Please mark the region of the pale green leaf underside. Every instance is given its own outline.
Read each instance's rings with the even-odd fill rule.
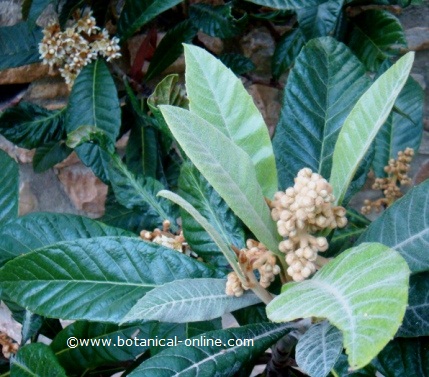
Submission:
[[[183,109],[165,105],[160,107],[162,113],[174,136],[193,163],[234,212],[248,227],[255,235],[258,240],[263,243],[271,250],[278,253],[278,241],[276,228],[256,177],[254,167],[250,158],[247,154],[219,130],[209,123],[195,114]]]
[[[363,95],[358,101],[345,121],[337,140],[334,151],[330,180],[336,200],[336,204],[341,204],[350,183],[361,161],[370,147],[381,126],[384,124],[392,108],[395,101],[406,81],[412,66],[414,58],[414,53],[410,52],[403,57],[387,71],[377,79],[374,83]]]
[[[275,322],[288,321],[303,317],[319,317],[326,318],[335,326],[343,332],[344,340],[344,345],[349,356],[349,363],[353,369],[361,368],[370,362],[383,348],[395,334],[403,319],[407,303],[409,270],[407,264],[397,252],[383,245],[375,243],[365,243],[346,251],[321,269],[312,279],[299,283],[289,283],[283,286],[282,294],[274,299],[267,307],[268,317]]]
[[[230,296],[225,293],[226,279],[207,279],[185,279],[166,284],[153,290],[147,294],[140,300],[137,303],[125,317],[122,322],[131,322],[135,320],[156,320],[164,322],[183,323],[209,320],[221,317],[223,314],[249,306],[260,302],[260,300],[253,292],[247,292],[241,297]]]
[[[252,97],[248,94],[239,78],[219,60],[206,51],[195,46],[185,45],[186,73],[186,87],[189,100],[190,110],[214,126],[249,155],[255,167],[257,179],[265,196],[272,199],[278,188],[277,174],[274,155],[267,127],[262,116],[253,101]]]

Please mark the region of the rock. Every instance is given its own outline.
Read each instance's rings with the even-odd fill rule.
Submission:
[[[11,338],[15,340],[16,342],[21,343],[21,333],[22,325],[14,320],[11,312],[7,306],[2,302],[0,304],[0,332],[5,333]]]
[[[29,181],[21,181],[19,188],[19,216],[22,216],[28,213],[36,211],[38,207],[38,201],[31,189]]]
[[[0,85],[9,84],[29,83],[46,76],[49,74],[49,67],[41,63],[35,63],[15,68],[11,68],[0,71]]]
[[[0,1],[0,26],[11,26],[17,23],[22,20],[21,3],[13,0],[7,0],[3,1]]]
[[[404,31],[405,34],[409,50],[416,51],[422,50],[429,49],[429,27],[415,27]]]
[[[418,152],[420,153],[418,154],[422,154],[426,155],[429,154],[429,132],[427,131],[423,131],[421,144]]]
[[[199,40],[212,52],[217,55],[221,54],[222,51],[224,47],[223,41],[219,38],[210,36],[206,34],[201,31],[199,31],[197,35]]]
[[[426,83],[424,75],[415,73],[411,73],[411,77],[420,85],[423,90],[425,90],[427,86]]]
[[[8,140],[2,136],[0,134],[0,149],[4,150],[7,154],[18,162],[24,164],[31,163],[33,159],[35,153],[35,149],[31,150],[26,149],[18,147]]]
[[[429,131],[429,118],[424,118],[423,121],[423,126],[425,131]]]
[[[69,91],[68,87],[62,77],[57,76],[55,77],[46,77],[33,82],[30,86],[24,98],[25,101],[40,103],[41,101],[50,100],[61,98],[65,98],[69,95]]]
[[[429,159],[427,159],[420,167],[420,168],[414,178],[414,184],[416,185],[420,183],[421,183],[427,179],[429,179]]]

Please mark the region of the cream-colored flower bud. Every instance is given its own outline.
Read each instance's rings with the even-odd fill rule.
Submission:
[[[324,237],[317,237],[316,240],[317,247],[319,251],[323,251],[322,252],[327,250],[329,246],[326,238]]]
[[[286,221],[291,219],[293,215],[291,211],[286,210],[282,210],[280,213],[280,216],[279,216],[281,220]]]
[[[286,256],[285,261],[286,259],[286,262],[289,266],[293,264],[297,258],[296,257],[295,253],[291,252],[289,252]]]
[[[304,248],[299,248],[295,250],[295,255],[300,258],[302,258],[304,255]]]
[[[285,193],[287,196],[292,198],[295,197],[296,194],[294,189],[291,187],[289,187],[285,192]]]
[[[273,268],[273,273],[274,275],[278,275],[279,274],[281,270],[279,266],[278,265],[274,265]]]
[[[309,260],[311,260],[314,256],[315,254],[312,248],[308,246],[303,249],[303,257]]]
[[[300,271],[299,273],[295,273],[292,275],[291,275],[293,280],[297,282],[301,282],[301,281],[305,280],[304,276],[303,276]]]
[[[338,227],[341,228],[345,227],[346,226],[348,222],[347,218],[343,217],[339,217],[341,218],[337,218],[336,222]]]
[[[307,267],[305,267],[301,270],[301,274],[304,278],[308,278],[312,273],[311,269]]]

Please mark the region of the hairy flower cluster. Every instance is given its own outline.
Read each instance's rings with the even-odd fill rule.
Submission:
[[[120,57],[119,39],[115,37],[110,38],[106,29],[101,29],[96,25],[96,21],[91,12],[89,12],[62,32],[58,23],[49,24],[43,31],[44,36],[39,46],[39,52],[44,63],[52,67],[56,65],[70,87],[82,68],[93,60],[97,59],[98,55],[105,57],[107,61]]]
[[[280,242],[279,249],[286,254],[286,261],[289,266],[287,273],[296,281],[302,281],[316,271],[317,266],[315,262],[319,252],[327,251],[328,243],[325,237],[317,237],[310,234],[326,229],[332,229],[344,227],[347,223],[345,208],[338,206],[332,206],[334,199],[331,186],[321,175],[314,173],[308,167],[299,171],[293,187],[289,187],[285,192],[276,192],[274,200],[271,204],[272,210],[272,217],[277,223],[277,228],[280,235],[287,238]]]
[[[0,344],[3,356],[8,359],[10,358],[12,354],[16,354],[18,350],[18,345],[13,339],[9,337],[6,333],[0,332]]]
[[[397,159],[390,159],[387,166],[384,169],[388,176],[385,178],[376,178],[372,188],[375,190],[383,190],[384,197],[374,201],[366,200],[364,201],[364,205],[361,209],[362,214],[370,214],[373,208],[377,213],[383,208],[385,208],[389,206],[398,199],[403,196],[403,194],[400,189],[400,185],[408,185],[411,183],[411,179],[408,175],[410,168],[410,164],[414,155],[414,150],[411,148],[406,148],[405,151],[399,151]]]
[[[239,259],[240,266],[244,272],[249,271],[253,274],[253,270],[258,270],[260,278],[259,283],[263,288],[267,288],[274,280],[276,275],[280,274],[280,268],[276,263],[276,258],[273,253],[269,250],[261,243],[250,238],[246,243],[246,248],[240,250]],[[239,297],[247,290],[251,288],[250,285],[244,284],[242,283],[235,272],[232,272],[228,275],[226,287],[226,294]]]

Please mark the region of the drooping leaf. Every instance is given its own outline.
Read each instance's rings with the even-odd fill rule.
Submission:
[[[251,60],[243,55],[235,53],[226,53],[219,56],[220,61],[227,67],[233,71],[237,75],[241,75],[250,71],[254,70],[256,66],[254,64]]]
[[[126,0],[118,22],[118,31],[122,40],[126,40],[140,28],[163,12],[180,3],[183,0]]]
[[[118,323],[137,301],[150,290],[158,286],[178,279],[212,277],[221,277],[218,272],[178,252],[153,243],[147,243],[137,238],[123,237],[93,237],[95,238],[58,243],[18,257],[6,264],[0,272],[0,287],[20,305],[28,308],[37,314],[65,319],[82,319],[94,321]]]
[[[27,21],[30,28],[34,27],[38,18],[49,4],[53,2],[53,0],[24,0],[22,7],[22,12],[23,18]]]
[[[414,52],[409,52],[397,62],[374,82],[371,86],[360,98],[346,119],[337,139],[334,150],[330,180],[336,200],[336,204],[341,204],[349,185],[363,158],[367,153],[377,133],[386,120],[397,97],[405,84],[412,66],[414,58]]]
[[[256,238],[274,252],[278,253],[278,238],[274,223],[271,218],[270,213],[257,180],[253,164],[249,156],[218,129],[195,114],[186,110],[165,105],[160,107],[162,113],[174,136],[193,163],[234,212],[249,228],[255,234]]]
[[[291,9],[298,9],[318,5],[320,2],[320,0],[245,0],[247,1],[264,6],[273,8],[286,10]]]
[[[348,250],[323,267],[312,279],[297,283],[289,283],[283,286],[281,295],[276,297],[267,307],[268,317],[275,322],[292,320],[298,318],[311,316],[326,318],[336,327],[343,332],[344,345],[349,356],[349,363],[353,369],[358,369],[369,363],[383,348],[394,335],[402,322],[407,303],[409,270],[403,258],[395,251],[383,245],[374,243],[365,243]]]
[[[241,297],[230,296],[225,293],[226,279],[185,279],[183,280],[175,281],[154,289],[137,302],[137,303],[123,319],[123,323],[132,322],[139,320],[155,320],[165,322],[177,322],[181,323],[203,321],[214,319],[232,311],[258,303],[260,300],[253,292],[247,292]]]
[[[195,167],[189,163],[185,163],[182,167],[179,182],[180,195],[187,201],[221,234],[228,245],[233,245],[239,249],[245,247],[244,231],[239,221],[225,202]],[[221,251],[210,236],[199,223],[194,220],[192,216],[185,211],[181,209],[182,226],[185,238],[193,251],[210,263],[225,265],[226,262]]]
[[[305,42],[305,39],[301,29],[299,28],[295,28],[285,33],[278,42],[275,49],[271,64],[273,76],[275,79],[279,79],[284,72],[292,67]]]
[[[310,41],[303,49],[297,59],[294,67],[291,71],[286,86],[282,111],[273,141],[279,173],[280,187],[284,189],[293,185],[293,179],[301,168],[308,167],[328,180],[330,173],[335,144],[344,121],[359,98],[368,87],[368,80],[365,75],[365,69],[346,46],[329,37],[325,37]]]
[[[323,322],[312,325],[306,333],[300,338],[296,347],[296,361],[299,367],[306,373],[312,377],[325,377],[334,366],[338,358],[342,351],[343,347],[342,333],[327,321],[323,321]]]
[[[43,377],[47,376],[58,377],[66,377],[66,373],[59,363],[51,349],[47,345],[40,343],[33,343],[20,348],[15,358],[11,362],[10,376],[29,377]]]
[[[41,28],[37,27],[31,30],[26,22],[20,22],[12,26],[8,26],[0,27],[0,44],[1,48],[0,57],[0,70],[22,66],[40,61],[40,57],[38,48],[38,44],[41,40],[43,36],[41,30]]]
[[[18,216],[19,198],[19,169],[17,163],[2,150],[0,150],[0,171],[3,173],[0,177],[0,226],[1,226],[13,220]]]
[[[43,323],[44,318],[43,317],[26,310],[24,310],[25,314],[22,322],[22,326],[21,335],[22,335],[21,344],[27,343],[33,336],[37,335]]]
[[[404,151],[407,147],[412,148],[417,151],[419,147],[423,130],[423,91],[419,84],[411,77],[409,77],[404,87],[396,100],[394,109],[384,125],[381,128],[375,139],[376,145],[373,166],[377,178],[386,176],[384,168],[388,163],[389,159],[393,158],[396,159],[398,151]],[[402,112],[395,111],[395,108]]]
[[[32,213],[10,222],[6,225],[0,227],[0,265],[22,254],[63,241],[70,241],[85,238],[105,236],[131,236],[131,233],[121,229],[108,226],[99,222],[82,216],[51,213]]]
[[[215,127],[235,144],[250,156],[256,171],[257,180],[265,196],[271,199],[276,191],[278,186],[274,155],[267,127],[251,96],[246,91],[240,79],[217,59],[203,49],[193,46],[185,45],[186,73],[186,87],[190,104],[190,111],[202,118]]]
[[[51,168],[65,159],[72,153],[72,149],[67,147],[64,142],[60,141],[61,142],[50,142],[38,147],[33,158],[33,168],[36,173],[41,173]]]
[[[221,330],[210,332],[204,334],[205,344],[197,336],[193,345],[188,346],[184,345],[169,348],[145,361],[129,374],[130,377],[144,376],[151,377],[182,375],[195,376],[202,372],[208,376],[231,376],[264,351],[268,347],[293,329],[293,325],[287,324],[277,324],[265,323]],[[253,341],[253,345],[243,345],[243,339]]]
[[[400,22],[392,13],[382,10],[367,10],[353,19],[354,25],[350,39],[348,44],[355,53],[358,58],[362,61],[369,70],[376,71],[385,59],[398,56],[401,49],[405,49],[407,46],[404,32]]]
[[[429,270],[429,254],[426,247],[429,241],[429,198],[427,194],[429,189],[429,179],[411,189],[407,194],[392,205],[375,221],[370,225],[365,233],[358,239],[357,244],[364,242],[380,242],[398,251],[407,262],[412,273],[416,273]]]
[[[198,30],[188,19],[178,24],[167,32],[163,39],[162,39],[155,52],[145,76],[145,80],[148,80],[161,73],[173,63],[183,52],[183,43],[190,43],[197,33]]]
[[[2,115],[0,119],[0,133],[9,140],[15,144],[23,148],[32,149],[53,141],[58,141],[65,136],[64,119],[65,108],[61,110],[55,110],[51,111],[37,105],[26,102],[22,102],[15,106],[7,109]]]
[[[200,4],[192,4],[189,10],[189,16],[192,23],[195,27],[201,30],[206,34],[223,39],[234,37],[242,33],[247,22],[247,15],[245,14],[239,19],[234,18],[231,12],[232,8],[231,3],[223,5],[213,6],[209,4]]]
[[[56,355],[61,365],[70,373],[84,372],[86,370],[105,365],[111,365],[116,363],[135,359],[139,355],[145,352],[149,347],[141,345],[143,339],[149,339],[149,331],[153,323],[148,322],[136,325],[119,327],[119,326],[112,324],[95,323],[83,321],[77,321],[64,329],[55,337],[50,345],[50,347]],[[68,346],[67,341],[70,337],[76,338],[76,347],[72,348]],[[136,342],[134,338],[140,339]]]
[[[396,335],[400,337],[410,337],[429,336],[429,272],[428,271],[417,274],[411,276],[410,280],[409,301],[403,322],[401,327]]]

